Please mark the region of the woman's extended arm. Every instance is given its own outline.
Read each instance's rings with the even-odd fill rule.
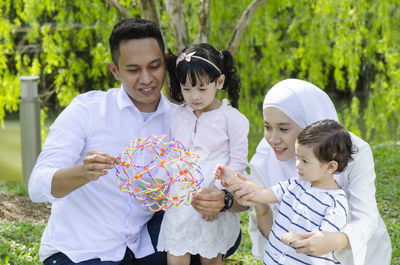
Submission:
[[[271,229],[273,222],[273,216],[272,211],[268,204],[258,204],[254,207],[256,215],[258,224],[258,226],[259,230],[265,238],[268,238],[269,233]]]

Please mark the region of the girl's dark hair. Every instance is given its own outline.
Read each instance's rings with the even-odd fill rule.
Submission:
[[[357,148],[352,143],[350,134],[336,121],[332,120],[321,120],[323,121],[318,121],[306,127],[297,137],[298,144],[312,147],[315,155],[319,161],[324,162],[335,161],[339,164],[336,173],[342,172],[349,162],[353,160],[351,155],[357,153]]]
[[[236,68],[234,65],[233,57],[229,51],[225,50],[221,52],[217,51],[214,47],[206,43],[192,44],[181,51],[187,54],[195,52],[195,55],[206,59],[216,65],[220,69],[221,73],[211,64],[200,59],[192,57],[190,62],[183,60],[176,67],[177,56],[173,55],[167,58],[166,63],[170,81],[170,95],[172,99],[179,103],[184,101],[181,89],[180,84],[185,84],[188,77],[191,82],[192,86],[196,86],[197,81],[202,82],[206,80],[210,82],[216,81],[221,74],[225,74],[225,81],[222,90],[227,90],[232,107],[238,108],[238,103],[240,88],[240,78],[236,73]]]

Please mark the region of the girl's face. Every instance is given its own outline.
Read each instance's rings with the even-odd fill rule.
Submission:
[[[268,107],[263,110],[264,116],[264,127],[265,125],[264,136],[269,144],[273,149],[278,160],[282,161],[286,161],[292,158],[295,154],[295,145],[296,139],[299,134],[303,129],[294,122],[284,113],[278,109],[273,107]]]
[[[225,76],[221,75],[216,81],[210,83],[208,80],[197,80],[196,86],[192,86],[190,78],[187,78],[187,82],[183,86],[181,83],[181,89],[183,97],[186,103],[194,110],[194,114],[198,117],[204,112],[205,112],[217,109],[221,104],[215,97],[216,93],[218,89],[222,89],[224,82]]]

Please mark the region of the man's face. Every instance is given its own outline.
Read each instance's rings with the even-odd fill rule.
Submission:
[[[143,39],[134,39],[122,41],[119,48],[120,54],[118,61],[118,67],[116,67],[114,63],[109,63],[108,66],[116,79],[121,81],[123,87],[137,108],[143,112],[152,112],[156,110],[159,102],[166,71],[163,54],[155,38],[145,38]]]

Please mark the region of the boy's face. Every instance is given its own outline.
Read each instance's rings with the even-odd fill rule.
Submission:
[[[296,168],[299,175],[302,180],[313,182],[313,186],[315,186],[314,183],[324,184],[324,181],[329,180],[331,181],[332,174],[329,174],[327,163],[320,162],[315,155],[312,147],[307,146],[299,144],[296,140],[295,146],[296,152]],[[330,177],[330,179],[327,178]]]
[[[134,39],[122,41],[119,48],[120,54],[118,61],[118,67],[113,63],[109,63],[108,66],[116,79],[121,81],[123,87],[137,108],[143,112],[152,112],[156,110],[161,96],[161,92],[166,72],[163,53],[160,48],[155,38],[145,38],[143,39]]]

